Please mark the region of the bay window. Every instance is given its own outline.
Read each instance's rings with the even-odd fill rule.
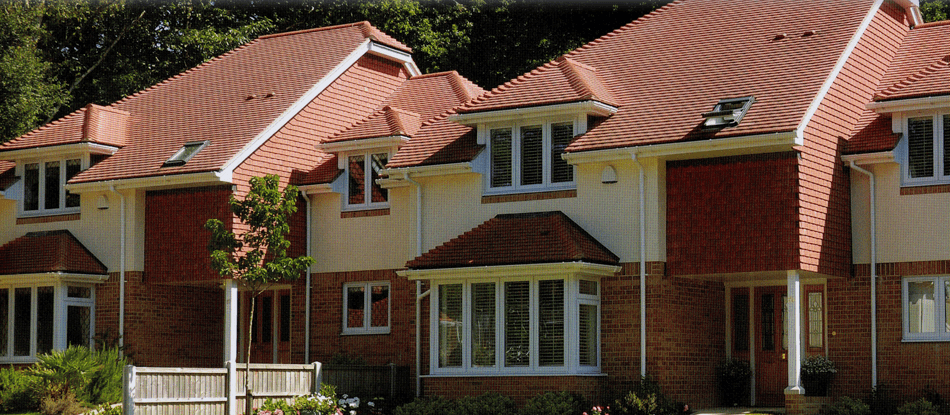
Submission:
[[[574,137],[574,122],[541,122],[499,127],[489,129],[487,142],[490,161],[488,184],[489,192],[540,191],[552,188],[569,188],[574,186],[574,169],[561,156]]]
[[[79,173],[82,169],[82,158],[70,159],[39,161],[23,163],[22,171],[23,183],[23,196],[21,204],[21,213],[28,215],[37,215],[66,213],[78,211],[80,204],[79,195],[68,192],[64,187],[67,181]]]
[[[950,341],[950,277],[942,276],[938,277],[913,277],[905,278],[902,283],[903,335],[905,341]]]
[[[379,173],[385,166],[388,161],[388,153],[366,153],[347,156],[346,171],[347,182],[346,186],[345,207],[352,209],[384,207],[388,206],[388,191],[375,182],[380,177]]]
[[[598,281],[572,276],[563,278],[538,277],[474,279],[459,281],[434,282],[435,295],[431,305],[431,361],[433,374],[510,375],[599,373],[600,306]]]
[[[56,285],[16,286],[0,288],[0,361],[9,362],[29,362],[34,360],[37,355],[47,353],[54,349],[64,348],[69,345],[78,345],[91,346],[94,321],[93,309],[94,305],[93,291],[91,287],[54,284]]]
[[[907,119],[906,129],[907,133],[901,149],[902,171],[903,184],[908,185],[950,183],[950,128],[950,114],[938,114],[916,117],[911,117]]]

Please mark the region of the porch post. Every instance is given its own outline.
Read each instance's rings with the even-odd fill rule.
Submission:
[[[227,411],[228,415],[236,415],[238,411],[236,402],[237,388],[238,383],[235,369],[235,365],[237,361],[238,335],[238,294],[239,296],[237,281],[230,279],[224,282],[223,287],[225,292],[224,363],[228,370],[227,381],[227,389],[228,393],[227,400]]]
[[[802,294],[799,270],[792,270],[787,272],[787,298],[786,303],[788,323],[788,358],[787,362],[788,370],[788,386],[785,391],[785,395],[800,395],[804,394],[804,390],[802,386],[800,376],[802,357],[802,333],[801,315],[802,310],[801,301]]]

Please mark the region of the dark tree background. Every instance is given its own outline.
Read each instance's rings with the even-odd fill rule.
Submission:
[[[91,103],[106,105],[188,69],[262,35],[366,20],[414,49],[414,59],[423,72],[455,70],[485,88],[491,88],[620,27],[670,1],[666,0],[643,1],[597,0],[554,2],[538,0],[385,0],[366,2],[343,0],[189,0],[148,1],[58,0],[0,0],[0,143]],[[950,0],[922,0],[921,8],[928,21],[948,19]]]

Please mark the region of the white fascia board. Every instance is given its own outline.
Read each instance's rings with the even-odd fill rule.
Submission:
[[[61,157],[76,154],[96,154],[111,155],[118,151],[118,147],[89,142],[82,142],[80,143],[42,147],[28,148],[0,152],[0,160],[7,160],[11,161],[38,158],[46,158]]]
[[[322,184],[314,184],[299,186],[296,188],[305,195],[323,194],[333,192],[332,185],[328,183]]]
[[[446,280],[513,277],[562,276],[580,275],[584,276],[603,277],[612,276],[621,270],[621,266],[599,264],[583,262],[564,262],[560,263],[551,263],[489,266],[415,270],[413,269],[400,270],[395,273],[400,276],[412,280]]]
[[[4,275],[0,276],[0,287],[7,287],[23,285],[39,285],[56,283],[61,282],[83,284],[87,284],[92,283],[97,284],[105,282],[109,277],[108,275],[68,273],[56,272],[48,273],[36,273],[26,274]]]
[[[886,163],[896,163],[895,153],[892,151],[886,151],[884,152],[879,152],[848,155],[843,155],[842,159],[846,164],[850,164],[852,161],[859,165],[866,165]]]
[[[414,178],[438,176],[447,176],[472,172],[472,164],[469,162],[442,164],[435,165],[417,166],[400,168],[384,169],[379,173],[389,177],[377,180],[378,184],[387,189],[407,186],[411,184],[407,179],[410,175]]]
[[[891,100],[887,101],[878,101],[867,104],[867,108],[872,110],[879,114],[890,113],[941,109],[950,107],[950,95],[943,95],[939,96],[932,96],[916,98]]]
[[[481,123],[488,123],[557,116],[572,115],[583,113],[591,115],[608,116],[617,112],[618,108],[596,101],[589,100],[579,102],[506,109],[471,113],[453,114],[449,116],[449,120],[463,125],[474,126]]]
[[[797,130],[799,139],[803,140],[798,145],[804,145],[804,133],[810,121],[819,108],[822,102],[834,84],[840,72],[848,61],[854,50],[869,27],[880,8],[884,0],[876,0],[854,34],[841,55],[839,57],[833,69],[822,85],[801,121]]]
[[[409,77],[421,75],[421,72],[413,61],[412,56],[409,52],[402,51],[379,43],[371,42],[369,45],[369,53],[389,58],[403,63],[410,75]]]
[[[358,139],[336,142],[320,143],[316,144],[316,148],[328,153],[355,152],[364,152],[376,149],[384,149],[388,150],[397,148],[409,140],[409,137],[399,135],[397,136],[390,136],[362,139]]]
[[[639,158],[659,158],[670,160],[717,157],[731,155],[744,155],[793,150],[798,144],[799,138],[796,131],[743,136],[700,141],[679,142],[620,148],[569,153],[564,153],[563,158],[570,164],[575,165],[588,163],[630,160],[634,154]]]
[[[64,186],[66,190],[76,193],[90,192],[95,191],[108,191],[114,186],[116,190],[138,188],[148,189],[165,188],[198,187],[198,186],[230,184],[229,178],[224,178],[217,172],[204,172],[196,173],[175,175],[157,176],[115,180],[100,181],[68,184]]]
[[[282,128],[313,100],[370,50],[371,41],[367,39],[358,46],[334,68],[278,117],[226,163],[221,170],[221,176],[226,178],[230,181],[233,171]]]

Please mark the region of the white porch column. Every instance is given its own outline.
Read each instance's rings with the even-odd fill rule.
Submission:
[[[223,287],[225,292],[224,357],[224,362],[225,366],[228,370],[228,375],[227,379],[228,385],[227,389],[228,393],[227,411],[228,415],[234,415],[238,414],[236,401],[237,385],[238,383],[235,369],[235,365],[237,360],[238,340],[238,321],[239,317],[238,308],[238,298],[239,294],[237,281],[233,280],[228,280],[223,283]]]
[[[785,394],[795,394],[799,395],[804,394],[804,389],[801,385],[801,378],[800,374],[802,359],[802,326],[801,322],[802,314],[802,307],[801,305],[802,293],[799,271],[793,270],[787,272],[787,298],[786,303],[788,323],[788,358],[787,362],[788,370],[788,386],[785,390]]]

